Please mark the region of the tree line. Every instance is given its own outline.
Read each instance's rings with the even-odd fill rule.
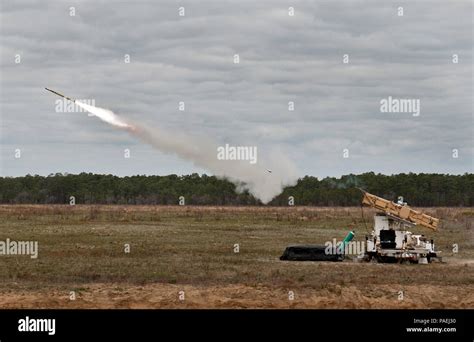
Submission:
[[[182,203],[192,205],[262,205],[248,190],[240,191],[246,184],[235,184],[226,179],[204,174],[153,176],[142,175],[123,177],[86,173],[74,175],[57,173],[47,176],[29,175],[21,177],[0,177],[0,204],[69,204],[72,200],[76,204],[142,204],[169,205]],[[299,179],[294,186],[287,187],[268,204],[287,207],[291,202],[297,205],[328,206],[359,206],[361,201],[360,188],[387,199],[396,201],[399,196],[403,196],[410,206],[474,206],[474,174],[455,175],[415,173],[390,175],[376,174],[372,172],[358,175],[346,175],[339,178],[331,177],[320,179],[308,175]]]

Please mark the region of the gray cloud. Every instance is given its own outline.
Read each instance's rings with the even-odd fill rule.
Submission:
[[[261,154],[279,152],[296,164],[300,173],[321,176],[370,171],[387,173],[410,172],[472,172],[473,141],[472,120],[472,3],[468,1],[336,1],[258,1],[206,1],[197,3],[189,1],[121,1],[39,2],[2,0],[0,17],[1,49],[1,130],[0,175],[47,174],[53,172],[98,172],[122,175],[205,172],[189,162],[161,153],[83,113],[55,113],[54,97],[42,89],[47,86],[77,98],[94,98],[97,105],[149,126],[212,137],[219,142],[245,145],[256,144]],[[421,99],[421,115],[417,117],[402,113],[380,113],[379,101],[389,96]],[[123,160],[123,148],[132,149],[131,160]],[[178,111],[178,101],[186,101],[186,112]],[[287,111],[287,101],[295,101],[295,112]],[[20,160],[13,158],[16,147],[24,152]],[[178,17],[178,6],[185,6],[186,17]],[[397,6],[404,6],[404,17],[396,16]],[[342,56],[347,53],[351,57],[348,65],[342,64]],[[240,54],[241,64],[235,65],[232,60],[234,54]],[[76,6],[76,17],[69,17],[69,6]],[[295,6],[295,17],[288,17],[288,6]],[[342,159],[343,148],[350,149],[350,158]],[[22,64],[14,64],[14,56],[21,53]],[[459,64],[451,63],[451,55],[459,54]],[[131,64],[123,63],[124,54],[131,54]],[[453,148],[459,149],[459,159],[451,158]]]

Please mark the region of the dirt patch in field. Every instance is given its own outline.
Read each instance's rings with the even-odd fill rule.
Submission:
[[[75,291],[76,300],[70,300],[71,293],[66,290],[6,291],[0,293],[0,308],[129,308],[133,309],[144,308],[282,308],[422,308],[474,308],[474,285],[461,288],[457,286],[404,286],[403,288],[387,286],[369,286],[363,289],[353,286],[344,287],[337,285],[318,291],[303,288],[293,290],[294,300],[290,299],[290,289],[264,286],[231,285],[221,286],[202,286],[163,284],[153,284],[142,286],[118,284],[92,284],[86,286],[82,285],[80,290]],[[403,290],[403,299],[399,292]]]

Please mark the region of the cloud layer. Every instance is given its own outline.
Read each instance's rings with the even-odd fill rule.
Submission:
[[[300,175],[324,176],[371,171],[387,173],[410,172],[472,172],[473,141],[472,120],[472,3],[468,1],[445,2],[313,1],[278,2],[270,1],[204,1],[118,2],[91,1],[66,3],[58,1],[43,3],[2,1],[0,21],[1,43],[1,157],[0,174],[9,176],[58,172],[96,172],[122,175],[206,172],[198,166],[171,155],[163,154],[83,113],[55,113],[55,97],[43,90],[46,86],[76,98],[95,99],[97,106],[111,109],[123,117],[165,130],[208,136],[223,144],[258,146],[259,155],[280,155],[282,161],[294,162]],[[421,113],[418,118],[406,113],[380,113],[380,99],[389,97],[421,99]],[[123,158],[123,149],[131,149],[131,159]],[[294,6],[295,16],[288,16],[288,6]],[[288,101],[294,101],[295,111],[288,111]],[[185,102],[185,111],[178,111],[179,101]],[[398,6],[403,6],[404,16],[397,16]],[[240,64],[233,64],[234,54],[239,54]],[[343,54],[349,54],[349,64],[343,64]],[[459,55],[459,64],[452,63],[453,54]],[[76,15],[70,17],[70,5],[75,7]],[[181,5],[185,10],[185,17],[178,16]],[[15,149],[21,149],[21,158],[15,158]],[[21,64],[14,63],[17,54],[21,55]],[[130,55],[130,63],[123,62],[126,54]],[[458,158],[453,158],[453,149],[458,149]],[[350,158],[344,158],[344,149],[348,150]]]

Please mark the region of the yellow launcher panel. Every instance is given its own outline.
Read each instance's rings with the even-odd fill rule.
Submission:
[[[414,210],[406,206],[401,205],[366,192],[364,192],[364,196],[362,202],[364,204],[383,211],[391,215],[399,218],[431,229],[436,230],[439,222],[439,219],[430,216]]]

